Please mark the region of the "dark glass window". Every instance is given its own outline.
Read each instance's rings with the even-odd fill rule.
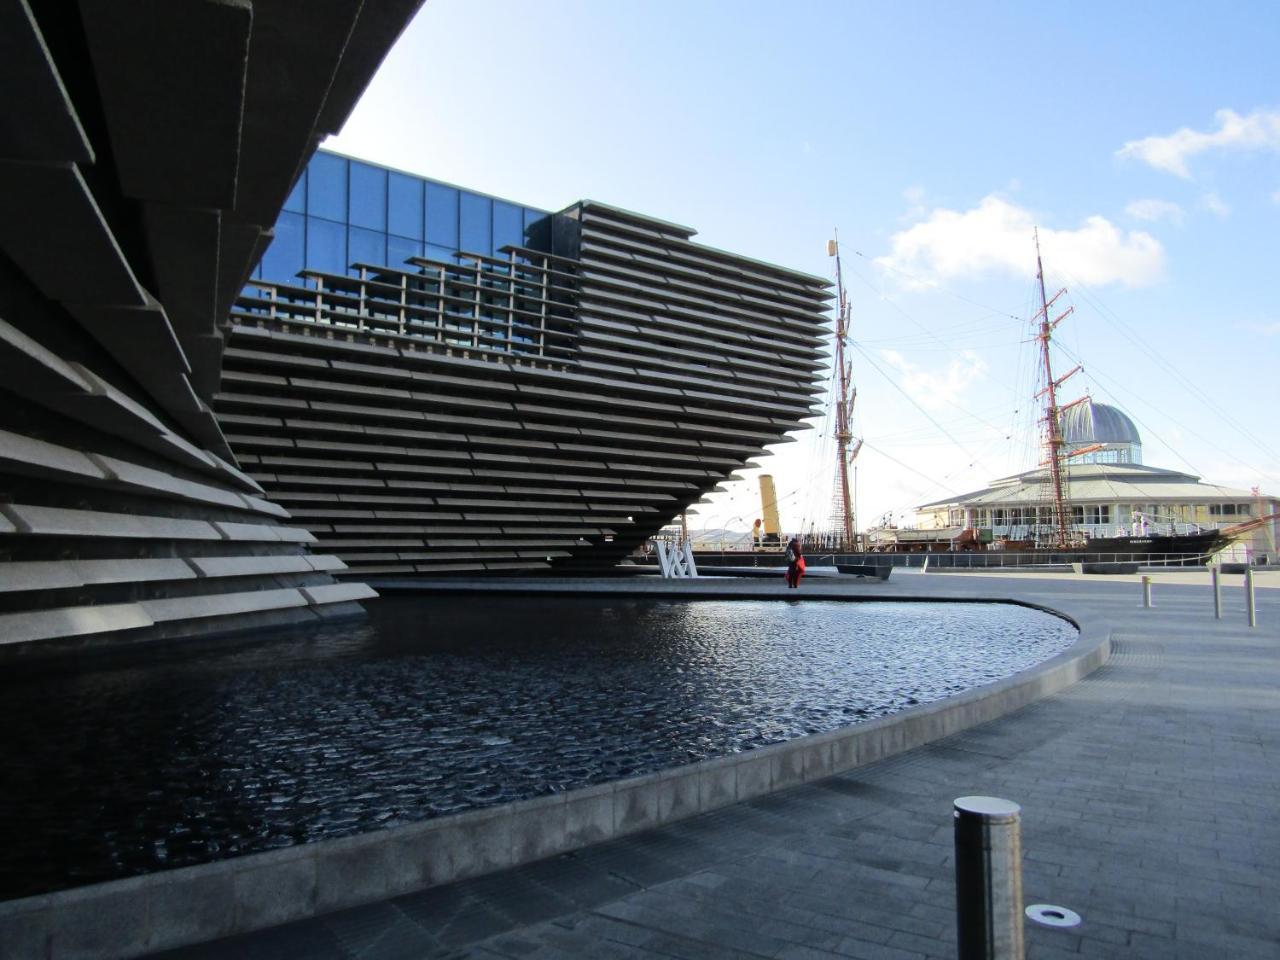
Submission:
[[[427,182],[425,186],[426,192],[426,230],[425,237],[428,243],[450,248],[451,252],[458,249],[458,221],[459,191],[439,184]]]
[[[408,258],[423,255],[423,245],[421,241],[408,239],[403,237],[392,235],[387,237],[387,266],[402,267]]]
[[[283,209],[290,212],[305,213],[307,173],[305,168],[284,205]]]
[[[393,172],[389,174],[388,197],[388,232],[400,236],[420,241],[423,237],[423,218],[424,196],[422,180]]]
[[[309,164],[307,183],[308,212],[310,216],[345,222],[347,218],[347,169],[348,161],[344,158],[318,152]]]
[[[515,205],[500,201],[495,201],[493,207],[493,249],[495,253],[505,245],[523,246],[523,225],[522,208]]]
[[[460,249],[467,252],[487,254],[492,252],[492,199],[469,193],[462,193],[460,205],[460,224],[459,237]]]
[[[307,266],[312,269],[331,273],[344,274],[347,268],[346,245],[346,229],[345,225],[309,217],[307,228]]]
[[[296,275],[304,266],[304,225],[305,219],[301,214],[282,211],[275,226],[275,236],[262,259],[262,277],[267,280],[281,282],[296,282]]]
[[[552,252],[552,219],[550,215],[528,208],[523,208],[525,246],[530,248],[547,252]]]
[[[373,265],[386,265],[387,237],[385,233],[354,227],[350,228],[348,240],[348,258],[350,263],[361,263]]]
[[[354,226],[385,232],[387,226],[387,170],[352,161],[350,168],[350,223]]]

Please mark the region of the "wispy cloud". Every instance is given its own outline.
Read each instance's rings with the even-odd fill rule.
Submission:
[[[1178,224],[1182,223],[1184,216],[1184,212],[1181,206],[1175,202],[1157,199],[1140,199],[1130,202],[1125,209],[1126,214],[1134,218],[1150,222],[1158,222],[1166,220]]]
[[[927,218],[891,236],[891,253],[876,259],[877,264],[904,273],[946,279],[998,270],[1024,276],[1034,270],[1032,235],[1037,221],[1031,212],[993,193],[969,210],[934,209]],[[1040,229],[1039,234],[1046,261],[1055,268],[1090,284],[1119,283],[1133,287],[1150,285],[1163,278],[1165,253],[1159,241],[1144,231],[1123,231],[1102,216],[1090,216],[1075,230]]]
[[[945,371],[940,373],[924,370],[908,361],[897,351],[881,350],[880,355],[887,363],[901,374],[901,387],[925,409],[935,409],[954,404],[970,385],[981,379],[987,368],[985,361],[974,351],[964,350],[950,362]]]
[[[1280,321],[1271,321],[1273,322],[1249,323],[1240,324],[1241,329],[1260,334],[1267,337],[1280,336]]]
[[[1280,188],[1271,194],[1271,202],[1277,205],[1280,205]]]
[[[1116,153],[1120,157],[1137,159],[1153,167],[1186,179],[1192,177],[1186,161],[1191,157],[1210,150],[1280,150],[1280,111],[1258,110],[1243,116],[1230,109],[1216,111],[1217,130],[1203,132],[1184,127],[1166,136],[1151,136],[1125,143]]]
[[[1216,192],[1211,191],[1202,196],[1200,200],[1200,206],[1204,209],[1220,218],[1225,218],[1230,215],[1231,209],[1221,198]]]

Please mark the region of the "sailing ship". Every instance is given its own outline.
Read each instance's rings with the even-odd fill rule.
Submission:
[[[1037,230],[1035,242],[1040,309],[1030,320],[1035,327],[1042,387],[1035,398],[1044,402],[1041,422],[1044,457],[1038,468],[1015,479],[1037,483],[1041,491],[1038,504],[1025,508],[1030,521],[1018,529],[1018,535],[993,536],[994,531],[971,524],[935,530],[897,530],[890,527],[858,534],[849,477],[862,445],[850,429],[857,390],[852,386],[852,370],[845,353],[850,325],[849,306],[844,287],[838,239],[828,242],[828,252],[835,260],[837,303],[834,348],[832,421],[836,455],[831,527],[822,534],[811,531],[803,539],[812,564],[827,558],[844,572],[860,573],[886,562],[896,565],[894,555],[941,554],[934,561],[944,566],[1036,565],[1049,563],[1202,565],[1237,538],[1278,518],[1280,514],[1260,516],[1226,527],[1199,527],[1192,523],[1179,524],[1137,508],[1104,531],[1096,524],[1084,524],[1084,510],[1071,504],[1069,470],[1076,475],[1122,467],[1081,466],[1080,459],[1106,446],[1098,443],[1076,446],[1063,423],[1094,414],[1092,399],[1086,396],[1060,404],[1060,389],[1081,367],[1055,377],[1050,346],[1055,328],[1075,310],[1071,306],[1052,317],[1053,306],[1067,293],[1064,288],[1049,298]],[[705,566],[778,563],[778,558],[760,536],[758,551],[693,549],[698,563]],[[777,529],[776,505],[770,511],[770,484],[761,485],[767,535],[770,515]],[[1124,464],[1122,469],[1153,470],[1132,464]]]

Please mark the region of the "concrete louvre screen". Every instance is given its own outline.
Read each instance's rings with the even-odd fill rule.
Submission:
[[[803,425],[821,392],[830,282],[697,244],[692,229],[588,200],[553,214],[523,209],[529,225],[498,249],[448,248],[390,236],[381,251],[427,249],[400,262],[311,265],[296,251],[285,267],[269,250],[261,271],[234,307],[222,385],[213,407],[244,469],[351,569],[345,575],[368,578],[600,569],[624,559],[672,518]],[[442,216],[431,206],[432,189],[499,210],[516,206],[322,151],[309,169],[308,194],[282,215],[292,229],[364,236],[363,228],[313,215],[320,177],[368,177],[426,188],[426,234]],[[340,214],[348,196],[340,190],[331,204]],[[301,277],[269,276],[298,268]],[[450,243],[469,241],[454,231]]]
[[[303,25],[289,3],[192,1],[134,6],[89,0],[68,8],[17,1],[0,16],[0,342],[0,657],[58,655],[93,643],[121,643],[300,621],[357,612],[369,588],[333,590],[333,573],[345,566],[330,553],[321,565],[308,552],[314,538],[240,469],[210,406],[221,377],[227,311],[270,237],[270,228],[299,170],[324,134],[336,130],[418,2],[334,5],[309,13]]]

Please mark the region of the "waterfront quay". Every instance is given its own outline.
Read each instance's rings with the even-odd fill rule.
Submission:
[[[1140,578],[1057,574],[895,573],[889,583],[814,577],[789,597],[781,581],[449,581],[431,586],[444,591],[561,591],[696,596],[780,597],[800,603],[822,598],[1009,600],[1056,609],[1109,639],[1110,656],[1102,666],[1068,688],[986,723],[857,769],[521,867],[156,956],[210,960],[226,958],[646,958],[948,958],[956,956],[951,804],[959,796],[984,793],[1021,804],[1024,901],[1065,906],[1084,918],[1073,930],[1027,925],[1028,958],[1274,958],[1280,956],[1280,868],[1273,857],[1280,843],[1280,572],[1257,575],[1258,627],[1248,627],[1241,577],[1223,576],[1223,619],[1215,621],[1209,575],[1201,571],[1155,575],[1152,608],[1143,610]]]

